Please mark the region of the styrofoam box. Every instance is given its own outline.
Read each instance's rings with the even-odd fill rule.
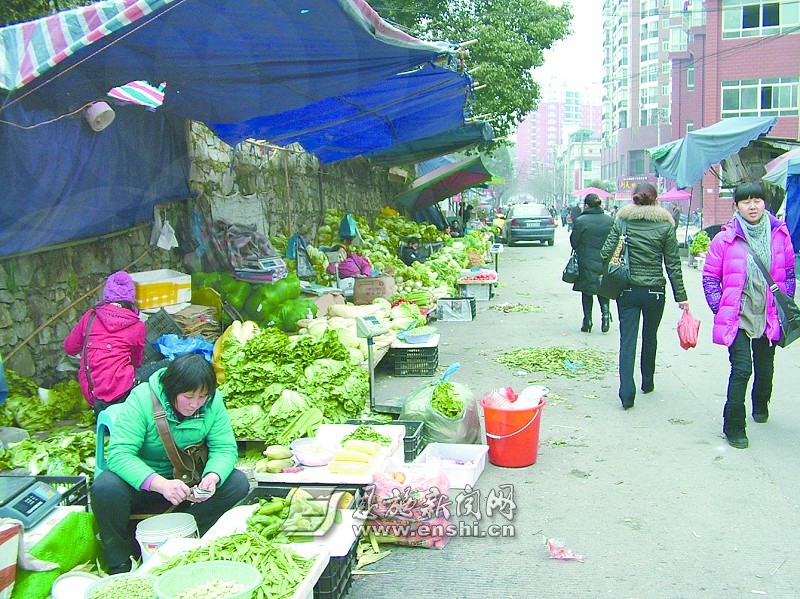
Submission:
[[[460,293],[462,297],[474,297],[476,301],[489,301],[491,298],[491,286],[495,282],[489,282],[485,283],[475,283],[465,284],[459,283]]]
[[[306,558],[315,558],[313,565],[303,581],[296,589],[290,599],[313,599],[313,589],[330,561],[330,554],[319,546],[308,546],[301,544],[292,544],[291,548],[298,554]],[[150,573],[153,569],[179,553],[197,548],[209,541],[204,539],[180,538],[173,538],[166,541],[136,572],[141,574]]]
[[[141,309],[147,309],[187,302],[191,302],[191,276],[171,269],[159,269],[134,273],[130,275],[136,286],[136,306]]]
[[[488,445],[464,444],[429,443],[413,463],[440,463],[443,471],[447,475],[451,488],[463,488],[467,485],[474,486],[484,469],[486,464],[488,449]]]

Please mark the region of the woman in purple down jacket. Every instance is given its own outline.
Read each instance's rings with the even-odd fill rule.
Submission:
[[[766,211],[763,186],[757,182],[738,186],[734,192],[735,216],[711,241],[703,271],[703,287],[708,304],[714,314],[713,341],[728,347],[731,368],[723,417],[723,431],[729,444],[740,449],[747,448],[745,395],[751,374],[755,373],[752,394],[752,415],[755,422],[764,423],[769,418],[768,405],[771,397],[774,366],[775,343],[782,335],[773,293],[746,246],[753,250],[780,289],[793,298],[795,291],[795,255],[787,225]]]

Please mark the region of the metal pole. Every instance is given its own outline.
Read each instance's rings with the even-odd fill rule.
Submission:
[[[373,337],[367,337],[368,353],[369,386],[370,412],[374,411],[375,405],[375,388],[374,369],[373,346]]]

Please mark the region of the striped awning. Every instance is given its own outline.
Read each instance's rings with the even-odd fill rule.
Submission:
[[[167,82],[162,82],[157,88],[145,81],[134,81],[125,85],[113,88],[108,92],[108,96],[119,102],[133,104],[141,105],[151,110],[155,110],[163,104],[164,98],[164,89]]]
[[[19,89],[78,51],[176,0],[107,0],[92,5],[58,13],[49,17],[5,27],[0,30],[0,88],[10,91]]]

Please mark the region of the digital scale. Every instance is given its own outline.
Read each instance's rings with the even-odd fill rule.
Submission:
[[[490,254],[494,255],[495,271],[498,272],[498,255],[504,251],[504,245],[501,243],[493,243],[490,248],[489,251]]]
[[[20,476],[0,476],[0,517],[16,519],[22,522],[25,530],[32,527],[51,512],[61,501],[62,496],[50,486],[32,477]]]
[[[356,334],[358,338],[367,338],[368,354],[369,388],[370,408],[373,412],[375,408],[375,393],[373,347],[373,338],[386,333],[390,330],[374,315],[367,315],[355,317],[356,325]]]

